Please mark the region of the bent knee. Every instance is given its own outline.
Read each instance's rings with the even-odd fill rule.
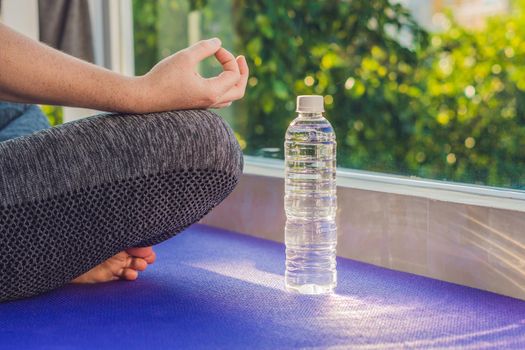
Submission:
[[[201,169],[214,169],[234,175],[235,177],[239,177],[242,172],[243,164],[243,156],[238,142],[232,130],[222,117],[210,111],[204,110],[187,110],[189,111],[171,112],[168,113],[178,113],[176,119],[182,120],[184,126],[179,129],[179,136],[184,141],[180,144],[181,155],[186,159],[180,163],[185,164],[186,168]]]
[[[221,117],[210,111],[198,110],[187,110],[137,115],[127,114],[115,114],[95,116],[42,131],[33,135],[5,142],[0,144],[0,167],[4,164],[9,166],[2,167],[6,179],[17,179],[17,183],[25,184],[30,183],[34,186],[8,186],[0,181],[0,188],[22,188],[28,190],[18,191],[4,201],[6,205],[21,201],[48,197],[57,194],[150,175],[196,170],[215,171],[231,175],[236,179],[241,176],[243,164],[242,153],[233,132]],[[46,168],[45,177],[37,170]],[[27,170],[27,164],[32,164],[31,169]]]
[[[173,111],[126,117],[123,127],[136,135],[137,142],[131,145],[130,153],[138,156],[136,166],[147,173],[158,173],[196,169],[218,171],[233,175],[238,178],[242,172],[243,162],[242,152],[233,132],[226,122],[219,116],[211,111],[201,110],[186,110],[182,111]]]

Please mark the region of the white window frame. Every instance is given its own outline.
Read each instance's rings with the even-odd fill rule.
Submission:
[[[33,39],[38,40],[39,36],[38,7],[38,0],[2,0],[1,4],[0,19],[4,24],[25,35]]]

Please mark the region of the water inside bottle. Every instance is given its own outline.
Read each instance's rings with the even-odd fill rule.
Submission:
[[[285,281],[287,289],[305,294],[317,294],[331,292],[337,284],[335,253],[337,238],[337,232],[335,223],[336,207],[336,143],[333,128],[321,113],[300,113],[287,130],[285,144],[285,207],[287,218],[285,232],[286,254],[286,264]]]

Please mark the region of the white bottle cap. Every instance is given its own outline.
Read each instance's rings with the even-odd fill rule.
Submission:
[[[297,97],[297,105],[296,112],[305,113],[317,113],[324,112],[324,101],[323,96],[317,95],[302,95]]]

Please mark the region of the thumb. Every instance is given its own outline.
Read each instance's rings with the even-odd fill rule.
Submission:
[[[212,39],[204,40],[198,42],[186,49],[191,59],[194,63],[198,63],[204,59],[213,55],[219,50],[222,44],[219,38],[213,38]]]

